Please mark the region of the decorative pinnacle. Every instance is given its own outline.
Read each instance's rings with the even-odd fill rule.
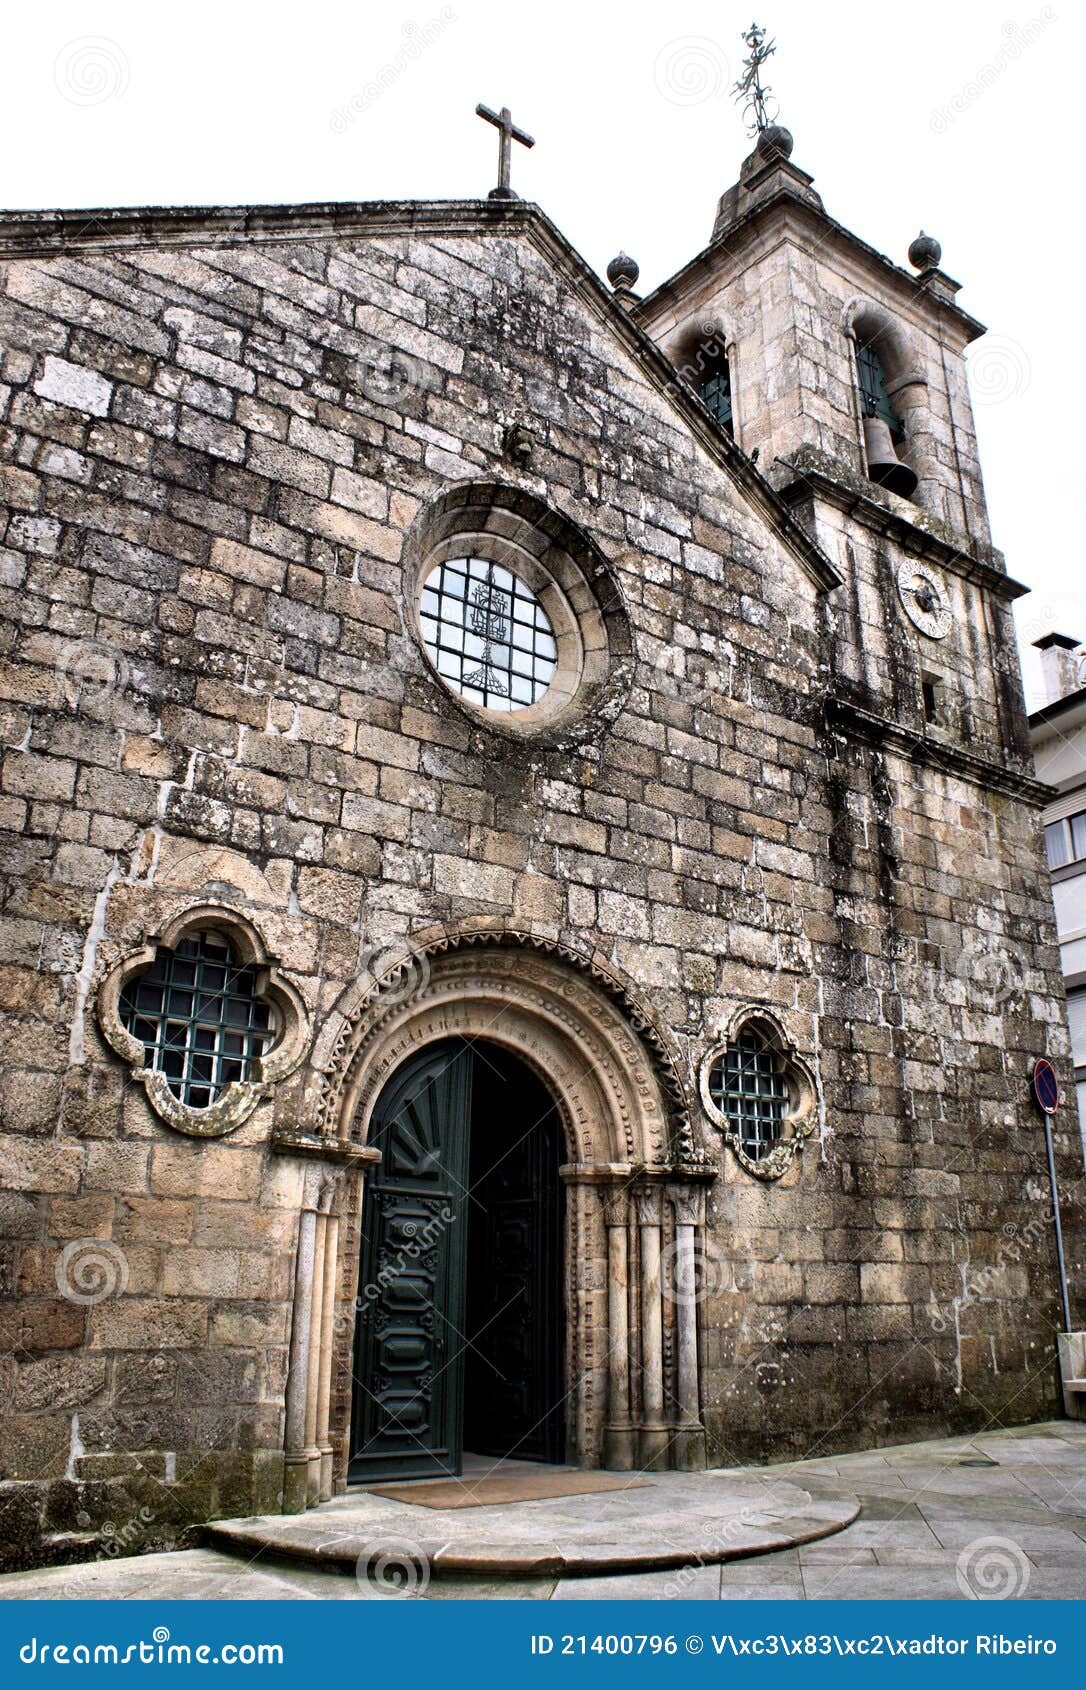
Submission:
[[[628,291],[635,286],[639,276],[639,264],[624,252],[620,252],[607,266],[606,275],[613,288],[617,291]]]
[[[779,108],[768,87],[762,85],[760,73],[763,65],[776,50],[776,41],[768,38],[764,27],[752,23],[749,30],[743,34],[742,38],[750,50],[749,55],[744,61],[744,76],[733,85],[733,96],[743,111],[749,133],[755,136],[775,122]]]
[[[908,250],[908,258],[913,267],[922,270],[937,268],[941,260],[942,250],[939,241],[922,231],[913,241]]]

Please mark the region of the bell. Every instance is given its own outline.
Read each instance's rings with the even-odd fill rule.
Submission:
[[[914,471],[898,458],[889,427],[883,418],[875,415],[866,415],[862,418],[869,479],[906,499],[910,499],[918,484],[918,478]]]

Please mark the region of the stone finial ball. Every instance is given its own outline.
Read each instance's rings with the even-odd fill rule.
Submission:
[[[941,260],[942,250],[939,241],[921,231],[908,248],[908,256],[910,264],[919,270],[936,268]]]
[[[756,143],[756,152],[764,159],[779,157],[787,159],[793,151],[794,140],[790,131],[782,125],[773,124],[759,131]]]
[[[613,288],[632,288],[637,282],[640,272],[638,263],[624,252],[620,252],[607,266],[606,275]]]

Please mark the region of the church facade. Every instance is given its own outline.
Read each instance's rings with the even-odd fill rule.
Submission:
[[[539,209],[514,200],[9,216],[0,226],[0,559],[6,628],[3,692],[2,1141],[5,1294],[0,1501],[12,1564],[154,1546],[211,1517],[304,1508],[367,1479],[457,1471],[464,1451],[630,1469],[778,1459],[1048,1415],[1058,1408],[1058,1286],[1042,1137],[1029,1095],[1030,1060],[1045,1054],[1068,1077],[1065,1010],[1010,614],[1016,587],[989,538],[962,353],[978,332],[927,240],[902,270],[831,220],[781,131],[767,131],[721,206],[708,248],[646,299],[627,260],[604,286]],[[1073,1110],[1055,1118],[1061,1169],[1074,1167]]]

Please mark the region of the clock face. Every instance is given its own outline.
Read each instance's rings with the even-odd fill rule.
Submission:
[[[924,564],[906,561],[898,567],[897,580],[899,595],[906,613],[915,626],[930,639],[941,639],[946,635],[951,624],[952,614],[946,589],[934,571]]]

